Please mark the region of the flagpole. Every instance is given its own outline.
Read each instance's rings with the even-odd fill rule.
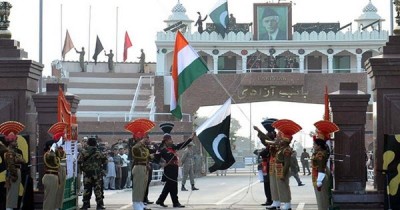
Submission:
[[[116,10],[116,41],[115,56],[116,57],[115,64],[119,63],[118,62],[118,24],[119,8],[117,5]]]
[[[88,29],[89,29],[88,46],[88,58],[87,62],[89,63],[90,59],[90,42],[91,38],[90,40],[91,36],[91,4],[89,7],[89,25]]]
[[[40,0],[39,3],[39,63],[43,64],[42,57],[42,52],[43,42],[42,44],[43,36],[43,0]],[[42,76],[40,76],[39,83],[39,93],[42,93],[42,86],[43,79],[42,81]]]
[[[63,18],[62,20],[63,12],[63,6],[64,5],[60,4],[60,43],[61,51],[60,49],[61,55],[61,59],[62,59],[63,43],[62,31],[63,25],[62,26],[63,22]]]

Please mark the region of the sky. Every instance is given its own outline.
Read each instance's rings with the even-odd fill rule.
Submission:
[[[98,35],[106,51],[112,49],[118,62],[122,61],[123,44],[125,31],[127,31],[134,46],[128,49],[128,62],[137,62],[140,55],[140,49],[144,49],[146,56],[146,62],[156,62],[156,48],[155,43],[156,33],[163,30],[166,26],[165,21],[171,13],[172,8],[177,4],[178,0],[51,0],[43,0],[43,63],[45,68],[43,73],[44,77],[50,75],[51,64],[53,60],[61,59],[61,53],[66,31],[67,29],[75,46],[79,51],[84,46],[86,50],[86,59],[93,56],[95,45],[96,35]],[[362,9],[367,5],[370,0],[294,0],[292,24],[312,22],[340,22],[342,26],[354,21],[362,13]],[[28,59],[39,61],[39,0],[8,0],[13,6],[9,19],[11,23],[9,29],[12,33],[12,38],[19,41],[21,48],[28,52]],[[229,13],[233,13],[236,18],[237,23],[246,23],[253,22],[253,3],[259,3],[272,2],[277,3],[277,1],[255,0],[228,0]],[[179,0],[187,10],[186,14],[190,19],[197,20],[197,11],[201,12],[203,16],[210,13],[217,0]],[[390,24],[390,0],[372,0],[373,4],[377,7],[379,15],[386,20],[383,25],[383,30],[389,30]],[[71,50],[66,56],[66,60],[78,61],[79,55]],[[106,56],[100,54],[98,61],[106,61]],[[212,22],[209,17],[205,23]],[[353,23],[353,31],[357,27]],[[198,30],[192,26],[193,30]]]
[[[261,123],[265,118],[289,119],[295,122],[301,126],[302,130],[294,136],[294,140],[301,143],[303,147],[312,148],[312,139],[309,135],[310,131],[315,131],[315,126],[312,124],[323,119],[324,111],[324,104],[312,104],[304,103],[284,102],[272,101],[270,102],[263,102],[243,104],[232,104],[231,109],[231,117],[239,121],[241,126],[237,133],[237,136],[241,136],[249,138],[256,142],[259,142],[256,132],[251,128],[255,126],[259,127],[262,131],[266,132]],[[208,107],[201,107],[198,111],[199,117],[206,117],[213,114],[220,106],[210,106]],[[260,147],[263,145],[257,145]]]

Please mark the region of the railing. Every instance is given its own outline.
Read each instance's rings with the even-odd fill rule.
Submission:
[[[126,112],[97,112],[81,111],[77,111],[77,117],[79,121],[79,118],[94,118],[96,122],[107,121],[111,121],[108,119],[112,119],[112,121],[118,121],[127,122],[137,118],[147,118],[154,121],[157,115],[158,116],[172,116],[172,114],[170,113],[156,113],[151,111],[149,112],[137,112],[130,114],[132,113]],[[190,114],[186,113],[182,113],[183,116],[181,121],[184,122],[192,122],[192,117]],[[155,107],[153,110],[155,111]],[[84,120],[87,121],[89,120]]]
[[[162,177],[163,173],[163,169],[159,169],[161,170],[153,170],[152,173],[152,177],[151,182],[161,182]]]
[[[153,76],[140,76],[137,87],[135,91],[135,93],[132,101],[131,108],[129,114],[130,117],[135,111],[134,110],[136,106],[136,105],[139,95],[143,80],[145,79],[143,78],[148,78],[152,83],[153,79],[152,81]],[[129,122],[131,119],[132,118],[129,118]],[[151,84],[150,84],[151,86],[153,85]]]
[[[220,69],[216,70],[217,74],[236,74],[257,73],[301,73],[299,68],[250,68],[244,70],[240,69],[222,70]],[[355,68],[351,68],[349,69],[331,69],[332,73],[361,73],[366,71],[362,68],[359,70]],[[328,74],[330,70],[328,69],[304,69],[303,72],[304,74],[311,73],[319,73]],[[158,72],[158,76],[170,76],[170,72],[164,72],[164,74]],[[209,69],[208,74],[214,74],[215,70],[210,70]]]

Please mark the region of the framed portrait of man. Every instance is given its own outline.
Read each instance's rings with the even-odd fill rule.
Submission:
[[[291,3],[254,3],[254,40],[292,40],[292,16]]]

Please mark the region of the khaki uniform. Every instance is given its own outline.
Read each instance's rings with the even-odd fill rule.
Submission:
[[[323,210],[329,208],[329,203],[330,181],[330,172],[328,168],[327,167],[327,162],[329,158],[327,151],[321,150],[323,151],[317,151],[313,153],[311,158],[312,168],[312,180],[316,197],[318,208],[319,209]],[[326,175],[323,181],[322,180],[322,185],[321,189],[317,188],[317,180],[319,171],[321,173],[325,173]]]
[[[270,151],[269,168],[269,176],[271,195],[271,199],[274,201],[279,201],[279,196],[277,183],[276,176],[276,155],[278,148],[278,146],[276,145],[271,145],[269,146]]]
[[[134,162],[133,161],[132,176],[133,182],[132,197],[132,201],[135,202],[143,202],[144,197],[147,186],[148,176],[148,171],[147,167],[149,160],[149,151],[146,146],[146,145],[140,142],[137,142],[132,148],[132,155]]]
[[[59,148],[59,149],[56,150],[56,154],[57,156],[60,160],[60,166],[58,170],[59,183],[60,183],[58,190],[57,189],[56,204],[57,208],[58,208],[62,209],[64,200],[64,193],[66,178],[66,155],[64,150]]]
[[[276,173],[276,179],[278,190],[279,197],[278,201],[285,203],[289,203],[291,200],[291,193],[289,185],[290,169],[290,162],[292,150],[289,146],[284,146],[286,147],[281,147],[278,151],[276,155],[276,161],[275,165]]]
[[[44,191],[43,210],[53,210],[58,208],[57,205],[57,193],[60,187],[59,177],[60,159],[61,158],[57,157],[56,153],[52,151],[48,151],[44,154],[45,174],[42,179],[42,182],[44,186]]]

